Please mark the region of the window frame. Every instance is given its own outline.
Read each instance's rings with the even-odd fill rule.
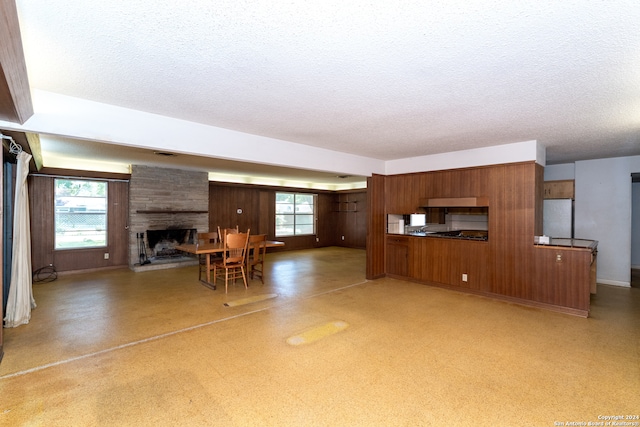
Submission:
[[[309,236],[313,236],[317,235],[317,213],[318,195],[314,193],[310,193],[286,191],[275,191],[275,234],[276,238],[292,237]],[[296,227],[298,217],[307,216],[312,215],[312,233],[296,233]],[[291,216],[293,219],[293,234],[279,234],[278,223],[279,216]],[[310,213],[297,212],[296,206],[300,205],[296,203],[297,196],[303,196],[307,197],[312,196],[313,204],[312,212]],[[280,194],[291,195],[293,199],[292,207],[293,206],[292,213],[284,213],[278,212],[278,205],[282,205],[286,203],[278,203],[278,199]],[[299,224],[307,226],[310,224]]]
[[[54,190],[53,193],[53,206],[54,213],[53,226],[53,250],[58,251],[75,250],[102,249],[107,248],[109,244],[109,235],[108,231],[109,225],[109,184],[107,180],[69,177],[68,177],[56,177],[53,181]],[[58,214],[66,212],[59,209],[58,200],[63,197],[70,199],[77,198],[92,199],[104,199],[104,209],[75,210],[71,207],[68,213],[75,213],[86,212],[83,214],[103,215],[103,229],[96,225],[95,234],[104,237],[104,243],[98,239],[97,244],[81,245],[74,244],[67,246],[66,245],[60,246],[59,238],[64,234],[58,231],[59,225],[59,219]],[[98,196],[90,195],[86,196],[70,195],[59,195],[58,190],[60,181],[67,181],[75,183],[81,182],[94,183],[98,182],[104,186],[104,196]],[[91,231],[88,229],[80,230],[81,233]]]

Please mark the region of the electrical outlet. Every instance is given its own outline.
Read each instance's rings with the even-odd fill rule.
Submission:
[[[316,242],[319,242],[319,238],[316,238]]]
[[[468,277],[467,274],[462,274],[462,280],[463,282],[467,282],[468,281]]]
[[[562,263],[562,255],[561,253],[557,253],[556,256],[556,262],[560,263],[561,261]]]
[[[345,236],[344,235],[340,237],[342,238],[340,239],[345,240]]]
[[[104,253],[104,259],[107,260],[109,259],[109,253]]]

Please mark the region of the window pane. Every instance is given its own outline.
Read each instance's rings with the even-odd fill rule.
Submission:
[[[276,193],[276,236],[311,235],[315,233],[315,208],[314,203],[317,195],[311,194],[287,193]]]
[[[107,182],[91,181],[55,179],[55,249],[98,247],[105,247],[107,243]]]
[[[295,197],[295,203],[298,204],[302,204],[313,205],[314,199],[314,195],[306,194],[296,194]]]
[[[310,235],[314,233],[313,226],[314,225],[297,225],[296,228],[296,235]]]
[[[279,203],[281,204],[276,204],[276,214],[290,214],[294,212],[294,206],[291,202],[291,204],[285,203]]]
[[[294,215],[276,215],[276,236],[287,236],[294,235]]]
[[[292,236],[294,235],[292,226],[291,228],[282,228],[277,226],[276,229],[276,236]]]
[[[299,225],[312,225],[314,220],[314,216],[312,215],[296,215],[296,224]]]
[[[294,194],[292,193],[276,193],[276,203],[293,203],[294,201]]]
[[[314,212],[313,205],[305,204],[296,204],[295,207],[295,212],[298,214],[309,214]]]
[[[294,215],[277,215],[276,219],[277,223],[277,225],[284,226],[289,226],[293,227],[295,218]]]

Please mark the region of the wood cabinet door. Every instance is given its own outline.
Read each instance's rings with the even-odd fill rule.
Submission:
[[[386,270],[387,274],[406,277],[409,277],[409,239],[404,237],[390,237],[387,239],[386,256]]]
[[[558,180],[556,181],[548,181],[544,182],[544,198],[547,199],[568,199],[566,198],[574,199],[574,180]]]

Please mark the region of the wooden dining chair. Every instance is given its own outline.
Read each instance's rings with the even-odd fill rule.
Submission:
[[[249,250],[247,256],[247,267],[251,280],[256,274],[260,279],[264,285],[264,262],[266,254],[267,242],[267,234],[261,234],[259,235],[250,235],[249,240]]]
[[[217,227],[220,240],[220,242],[224,244],[224,237],[228,234],[239,233],[239,227],[238,225],[234,228],[222,228],[221,230],[220,226]]]
[[[206,273],[206,257],[209,256],[210,258],[210,265],[212,265],[217,259],[221,259],[219,254],[202,254],[198,255],[199,263],[199,280],[202,280],[203,273],[207,274]],[[208,232],[206,233],[198,233],[197,235],[198,243],[200,244],[215,243],[219,241],[219,236],[218,232]]]
[[[225,293],[228,293],[228,284],[230,280],[234,281],[238,278],[242,278],[246,289],[248,288],[247,277],[245,268],[246,266],[246,256],[248,248],[249,234],[249,229],[246,233],[227,233],[224,237],[224,248],[222,260],[215,262],[213,266],[214,274],[214,286],[216,285],[217,277],[224,272],[225,282]]]

